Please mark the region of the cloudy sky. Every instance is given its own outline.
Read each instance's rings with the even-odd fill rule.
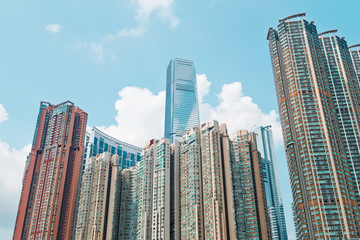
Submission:
[[[78,0],[48,1],[2,0],[0,4],[0,25],[1,33],[0,56],[0,233],[1,239],[11,239],[16,213],[24,165],[32,139],[40,101],[44,100],[56,104],[69,99],[89,114],[88,122],[89,126],[98,126],[119,139],[141,146],[149,139],[162,137],[164,121],[165,72],[170,59],[176,57],[195,60],[199,89],[201,122],[213,119],[227,123],[231,133],[238,129],[250,129],[262,124],[272,124],[277,148],[277,159],[288,230],[290,239],[295,238],[290,208],[291,198],[286,162],[283,149],[269,54],[266,36],[269,27],[276,27],[279,19],[296,13],[307,12],[306,20],[314,20],[319,32],[337,28],[339,36],[346,36],[349,45],[360,43],[360,34],[358,17],[360,2],[355,0],[343,2],[328,0],[309,1],[261,0],[250,1],[236,0],[205,0],[201,1],[185,0],[114,0],[92,1]]]

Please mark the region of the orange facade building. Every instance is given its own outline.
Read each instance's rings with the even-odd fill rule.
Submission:
[[[41,102],[40,109],[36,126],[32,148],[26,163],[23,180],[23,184],[15,226],[13,239],[71,239],[75,209],[76,198],[77,194],[81,169],[81,161],[82,157],[87,118],[87,113],[77,107],[76,108],[72,102],[68,101],[57,105],[52,105],[47,102]]]

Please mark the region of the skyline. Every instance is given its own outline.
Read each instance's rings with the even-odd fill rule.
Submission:
[[[152,99],[161,102],[150,106],[158,112],[163,110],[157,106],[163,104],[160,97],[164,97],[164,92],[160,93],[165,89],[165,76],[166,64],[169,59],[177,56],[187,58],[194,60],[197,66],[198,73],[207,75],[199,75],[198,79],[202,79],[204,86],[202,92],[203,103],[202,107],[208,107],[207,111],[213,110],[217,111],[214,117],[222,115],[224,119],[214,118],[220,122],[227,122],[230,128],[237,128],[228,121],[224,120],[226,114],[225,110],[232,107],[232,105],[223,106],[230,100],[234,100],[244,104],[241,100],[251,102],[250,106],[254,108],[254,103],[258,104],[255,116],[270,116],[269,111],[274,110],[277,112],[271,69],[270,58],[267,47],[266,34],[268,27],[277,25],[277,20],[295,13],[305,11],[297,6],[290,9],[270,12],[272,21],[265,24],[267,26],[261,28],[261,34],[255,33],[257,37],[251,38],[255,42],[262,42],[262,46],[254,52],[254,56],[241,55],[245,50],[238,46],[230,50],[228,49],[222,53],[215,55],[216,51],[205,54],[207,46],[201,47],[197,42],[198,52],[192,46],[190,50],[184,52],[184,54],[178,54],[182,50],[170,51],[168,46],[164,47],[166,54],[162,53],[148,66],[143,63],[155,56],[153,52],[149,50],[145,55],[145,61],[138,58],[139,54],[127,63],[121,62],[125,60],[123,59],[113,62],[105,57],[102,62],[94,61],[83,52],[71,55],[69,51],[65,51],[65,56],[55,49],[57,45],[63,47],[64,40],[58,40],[61,34],[68,34],[69,25],[60,24],[60,28],[53,26],[48,27],[59,33],[46,32],[45,27],[48,24],[36,25],[39,29],[36,36],[45,37],[50,44],[44,46],[44,49],[50,49],[49,53],[42,52],[41,56],[50,57],[48,62],[39,59],[33,63],[25,61],[27,55],[40,47],[36,44],[34,48],[23,52],[25,58],[20,58],[19,52],[24,49],[13,48],[10,46],[17,46],[18,42],[10,43],[10,37],[5,39],[7,44],[1,47],[3,54],[1,58],[1,68],[0,79],[6,79],[6,81],[1,81],[3,86],[0,90],[0,103],[5,107],[9,119],[0,123],[0,131],[1,151],[0,162],[4,159],[9,159],[8,154],[14,154],[10,156],[18,156],[10,149],[6,149],[5,142],[18,151],[31,142],[39,101],[44,100],[52,102],[61,102],[68,99],[75,102],[79,106],[89,113],[89,126],[104,126],[108,128],[113,124],[115,127],[108,129],[108,133],[114,129],[121,129],[126,123],[118,124],[114,118],[117,112],[114,108],[114,102],[118,101],[119,116],[123,116],[120,110],[132,110],[122,108],[121,105],[125,100],[132,101],[130,97],[131,93],[144,93],[145,99]],[[320,32],[335,28],[339,28],[339,36],[345,36],[350,46],[360,42],[359,32],[347,30],[352,27],[343,27],[347,24],[351,25],[351,10],[355,13],[356,6],[351,9],[346,8],[350,13],[340,19],[332,20],[338,22],[332,24],[324,19],[331,17],[320,12],[316,13],[316,6],[321,5],[318,3],[313,3],[314,7],[314,11],[306,11],[308,13],[306,19],[311,20],[315,20]],[[170,32],[163,36],[175,35],[176,31],[183,31],[182,26],[189,26],[189,21],[183,16],[186,3],[183,3],[183,9],[179,12],[175,11],[174,13],[180,21],[177,27],[172,30],[167,27],[168,19],[164,22],[156,17],[148,20],[150,26],[147,31],[135,39],[136,44],[141,44],[140,38],[155,38],[154,33],[159,28],[164,28],[159,32]],[[41,96],[37,93],[42,89],[47,91],[47,86],[43,86],[51,75],[51,70],[57,75],[52,78],[66,82],[72,81],[77,78],[81,79],[73,83],[78,90],[80,85],[89,96],[70,91],[65,93],[59,86],[59,92],[52,95],[46,94]],[[20,173],[13,177],[9,173],[5,173],[2,179],[1,188],[15,195],[11,190],[13,186],[3,185],[12,178],[14,182],[19,180],[18,176],[22,174],[25,158],[22,158],[30,151],[24,150],[21,157],[19,156],[15,163]],[[286,174],[282,176],[281,187],[282,193],[286,199],[287,205],[291,200],[290,192],[285,194],[283,181],[288,178],[288,173],[285,164],[285,158],[278,141],[277,144],[277,156],[279,165]],[[214,67],[214,61],[210,57],[213,55],[220,59],[229,54],[226,62],[229,66],[224,66],[220,69]],[[251,70],[254,63],[258,59],[257,66],[261,69],[267,69],[265,75],[252,71],[252,76],[245,70],[248,66]],[[144,73],[130,74],[124,69],[128,67],[132,69],[139,66],[145,66]],[[231,90],[231,87],[244,92],[238,95],[234,95],[232,99],[226,98],[226,93]],[[234,85],[226,85],[219,101],[214,93],[220,93],[222,85],[231,83]],[[15,66],[19,65],[18,59],[22,59],[23,67],[22,71],[17,72]],[[234,46],[234,41],[242,39],[235,35],[234,39],[228,39],[229,46]],[[57,60],[63,64],[65,71],[61,71],[56,68]],[[149,89],[149,91],[141,90],[134,88],[126,88],[126,86],[136,86]],[[252,128],[247,119],[241,128]],[[1,232],[4,228],[3,221],[10,221],[6,218],[2,217],[1,222]],[[224,11],[224,6],[217,2],[213,1],[215,5]],[[1,162],[1,171],[8,169],[5,163]],[[114,71],[116,63],[120,63],[125,64],[119,66],[120,70]],[[101,98],[95,98],[97,91],[106,93],[101,95]],[[19,49],[13,55],[9,53],[9,49]],[[276,117],[269,118],[278,124],[279,119]],[[209,93],[210,82],[205,81],[207,76],[211,82],[211,92]],[[148,81],[144,82],[140,79],[156,79],[156,81]],[[122,102],[116,93],[120,91],[122,94]],[[104,84],[98,85],[103,78],[107,79]],[[66,56],[71,56],[69,64],[63,63],[68,60]],[[122,76],[122,82],[117,82],[118,76]],[[74,63],[86,62],[87,63],[79,66]],[[8,224],[11,230],[13,224],[12,220]],[[230,69],[235,69],[240,66],[245,66],[236,71]],[[18,88],[18,82],[22,83],[22,88]],[[91,84],[88,83],[88,79],[95,81]],[[338,11],[345,10],[340,5]],[[245,109],[235,109],[242,113]],[[130,44],[129,41],[124,41],[133,47],[135,44]],[[31,85],[28,82],[27,78],[33,81]],[[70,65],[79,67],[78,71]],[[49,56],[58,54],[59,57],[51,57]],[[5,13],[1,18],[9,17]],[[177,1],[176,7],[182,6]],[[143,146],[148,139],[147,139],[139,146]],[[207,13],[211,12],[213,8],[209,8]],[[255,22],[254,30],[256,27],[259,22]],[[163,128],[160,126],[161,131],[159,133],[161,136]],[[38,62],[32,70],[29,68],[34,67],[35,62]],[[259,84],[265,87],[259,89]],[[207,120],[201,119],[201,123],[207,121]],[[5,206],[10,206],[5,200]],[[241,81],[242,85],[234,82]],[[253,99],[245,98],[250,95]],[[45,71],[40,74],[40,69]],[[91,72],[96,77],[91,77]],[[2,208],[1,213],[6,213]],[[250,25],[250,19],[246,22]],[[161,46],[162,42],[155,46]],[[225,50],[221,46],[219,50]],[[111,87],[104,88],[109,84]],[[253,7],[253,4],[246,3]],[[79,78],[84,74],[83,79]],[[230,11],[230,7],[225,7]],[[153,25],[159,23],[157,27]],[[247,29],[243,27],[243,32]],[[235,63],[230,63],[235,59]],[[200,116],[205,116],[201,112]],[[4,119],[3,114],[0,119]],[[3,202],[4,196],[0,201]],[[205,22],[199,20],[202,24]],[[158,136],[152,136],[153,139]],[[289,234],[293,231],[291,228]],[[353,5],[359,4],[354,2]],[[15,170],[11,169],[10,173]],[[242,40],[246,43],[246,39]],[[250,60],[248,64],[246,60]],[[25,63],[29,63],[28,67]],[[1,216],[9,216],[5,214]],[[260,13],[264,12],[265,8]],[[140,64],[135,61],[140,61]],[[138,100],[135,104],[141,101]],[[57,21],[52,19],[50,21]],[[35,95],[36,97],[30,98]]]

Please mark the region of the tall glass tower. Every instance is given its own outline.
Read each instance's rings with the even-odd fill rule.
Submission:
[[[190,60],[175,58],[170,61],[167,70],[166,93],[165,127],[165,138],[169,138],[171,143],[175,140],[181,140],[183,135],[194,126],[199,126],[199,108],[197,92],[196,75],[194,62]]]
[[[257,134],[256,141],[257,149],[261,154],[261,158],[263,173],[263,177],[265,189],[267,204],[268,211],[269,215],[272,239],[288,239],[287,235],[285,219],[279,181],[275,155],[274,148],[273,138],[271,126],[267,126],[263,127],[261,126],[257,128],[253,131]]]

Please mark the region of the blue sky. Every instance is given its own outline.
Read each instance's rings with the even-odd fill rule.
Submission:
[[[14,0],[2,0],[0,4],[0,25],[1,33],[0,56],[0,174],[0,234],[10,240],[15,219],[24,163],[33,135],[40,100],[45,100],[56,104],[69,99],[89,114],[88,125],[99,126],[112,135],[140,146],[150,137],[161,137],[163,133],[163,111],[166,67],[171,58],[180,57],[195,60],[199,82],[199,95],[203,99],[200,107],[202,122],[215,118],[222,122],[227,122],[231,131],[241,127],[249,129],[259,124],[272,124],[277,145],[277,159],[290,239],[294,236],[290,207],[291,195],[285,158],[281,140],[275,93],[266,35],[269,27],[276,27],[279,19],[300,12],[307,12],[306,19],[315,21],[319,32],[338,28],[338,36],[345,36],[349,45],[360,43],[360,36],[358,15],[360,8],[360,1],[305,0],[301,1],[249,1],[211,0],[207,1],[173,0],[105,0],[101,1],[65,0],[59,2]]]

